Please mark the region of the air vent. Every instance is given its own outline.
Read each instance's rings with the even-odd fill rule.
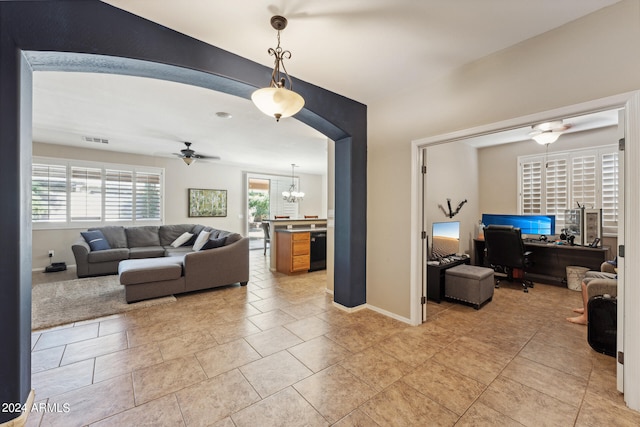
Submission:
[[[83,141],[88,142],[97,143],[108,144],[109,142],[109,140],[104,138],[96,137],[83,136],[82,139]]]

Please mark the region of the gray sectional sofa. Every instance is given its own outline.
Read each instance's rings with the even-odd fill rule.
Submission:
[[[201,225],[182,224],[174,225],[128,227],[114,226],[100,227],[89,229],[89,231],[101,230],[108,249],[92,250],[88,242],[82,237],[71,246],[75,257],[78,277],[84,277],[113,274],[120,274],[120,283],[125,286],[126,300],[130,302],[178,293],[198,290],[238,283],[246,285],[249,279],[249,239],[237,233],[214,229]],[[210,231],[209,243],[215,243],[213,248],[194,251],[193,244],[196,237],[203,231]],[[191,239],[179,247],[173,247],[172,243],[185,232],[194,234]]]

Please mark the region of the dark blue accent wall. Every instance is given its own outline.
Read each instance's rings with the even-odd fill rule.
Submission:
[[[49,70],[86,71],[137,75],[178,81],[248,98],[254,89],[266,85],[272,71],[268,68],[98,1],[57,0],[53,1],[0,1],[0,178],[0,235],[4,237],[0,250],[0,343],[0,402],[26,402],[30,390],[31,264],[30,179],[31,173],[31,71]],[[336,141],[335,264],[334,300],[343,306],[352,307],[366,303],[366,159],[367,131],[366,106],[306,82],[294,79],[296,89],[306,100],[305,108],[295,117]],[[18,414],[0,413],[0,423],[14,419]],[[265,26],[270,15],[265,13]]]

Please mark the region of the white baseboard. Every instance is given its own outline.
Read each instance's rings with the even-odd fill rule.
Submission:
[[[366,308],[371,309],[371,310],[386,316],[410,325],[415,326],[411,321],[411,319],[404,317],[400,316],[396,314],[380,308],[369,304],[366,304]]]

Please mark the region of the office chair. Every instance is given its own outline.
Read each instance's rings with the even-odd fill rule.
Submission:
[[[532,252],[525,251],[523,240],[522,242],[521,230],[512,226],[506,226],[490,225],[484,229],[484,236],[488,262],[494,270],[501,271],[507,275],[506,280],[512,282],[520,282],[524,288],[524,292],[528,292],[528,287],[533,287],[533,283],[525,278],[526,271],[530,264],[528,257]],[[522,270],[522,277],[514,277],[514,269]],[[497,277],[495,287],[498,288],[501,279]]]
[[[268,222],[263,222],[262,221],[261,226],[263,230],[264,238],[263,236],[264,242],[264,251],[263,255],[266,256],[267,243],[271,244],[270,243],[270,233],[269,228],[270,226]]]

